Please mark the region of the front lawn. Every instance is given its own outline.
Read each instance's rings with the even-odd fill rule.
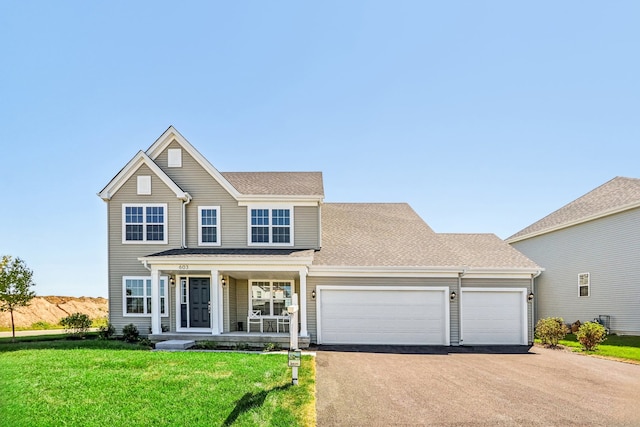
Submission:
[[[26,343],[0,343],[0,419],[3,425],[18,426],[43,426],[48,425],[97,426],[143,425],[156,426],[185,425],[200,426],[300,426],[315,425],[315,360],[305,355],[300,372],[300,386],[291,386],[291,370],[287,366],[287,354],[255,354],[204,352],[150,352],[116,341],[59,341]]]
[[[591,354],[630,360],[640,361],[640,336],[627,336],[609,335],[604,343],[600,344],[595,352],[585,352]],[[575,334],[568,334],[564,340],[559,341],[559,344],[564,346],[573,348],[577,351],[581,351],[581,345],[577,340]]]

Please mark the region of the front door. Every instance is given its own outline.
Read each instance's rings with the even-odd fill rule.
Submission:
[[[211,307],[210,302],[210,278],[189,278],[189,327],[196,328],[211,328],[211,318],[210,311]]]

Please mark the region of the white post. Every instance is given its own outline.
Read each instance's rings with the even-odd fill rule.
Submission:
[[[219,316],[216,314],[219,309],[219,275],[218,270],[211,270],[211,279],[210,300],[209,304],[210,310],[210,319],[211,323],[212,335],[216,335],[220,333]]]
[[[307,268],[304,268],[299,271],[300,277],[300,296],[301,294],[300,303],[300,335],[304,337],[308,337],[307,324],[307,285],[306,281],[307,277]]]
[[[151,272],[151,326],[152,334],[161,334],[162,331],[161,326],[160,297],[160,272],[157,267],[152,267]],[[165,286],[169,286],[166,283]]]
[[[298,296],[295,292],[292,296],[292,306],[288,310],[291,315],[290,324],[290,351],[298,350],[298,315],[299,311],[298,304]],[[292,370],[292,385],[298,385],[298,367],[293,365]]]

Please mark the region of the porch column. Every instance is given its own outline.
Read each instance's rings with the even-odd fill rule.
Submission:
[[[299,270],[300,282],[300,296],[299,303],[300,325],[300,335],[304,337],[308,337],[307,324],[307,290],[306,281],[308,272],[307,267]]]
[[[152,334],[158,334],[162,333],[161,326],[160,293],[160,272],[157,267],[152,266],[151,271],[151,324]]]
[[[220,328],[219,316],[218,314],[220,310],[220,295],[219,270],[211,270],[211,293],[210,291],[211,323],[212,335],[216,335],[221,333]]]

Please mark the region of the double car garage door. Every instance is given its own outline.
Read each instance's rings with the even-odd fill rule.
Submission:
[[[379,344],[402,345],[450,345],[450,306],[455,303],[450,302],[449,287],[340,286],[318,286],[316,299],[318,344]],[[460,297],[460,331],[463,345],[496,344],[526,344],[526,306],[523,302],[526,294],[526,289],[474,288],[463,288]]]

